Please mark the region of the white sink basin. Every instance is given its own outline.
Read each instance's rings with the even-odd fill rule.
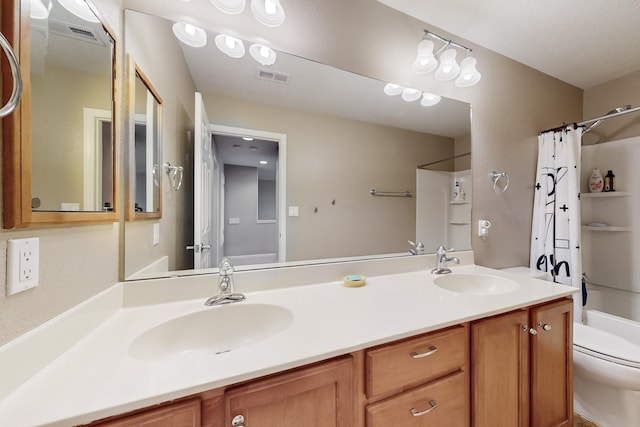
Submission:
[[[143,360],[161,360],[178,357],[195,356],[213,357],[259,341],[274,335],[288,327],[293,319],[290,310],[274,305],[237,303],[233,304],[206,308],[200,311],[169,320],[144,332],[131,343],[129,350],[130,356]]]
[[[491,275],[483,274],[454,274],[438,276],[434,280],[434,284],[440,288],[459,293],[478,295],[488,295],[509,293],[516,291],[519,287],[519,283],[513,280]]]

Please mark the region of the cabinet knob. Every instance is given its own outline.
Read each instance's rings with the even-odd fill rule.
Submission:
[[[540,327],[544,330],[546,331],[550,331],[552,329],[550,324],[544,324],[541,322],[537,322],[538,327]]]
[[[245,427],[244,424],[245,420],[243,416],[241,415],[235,415],[231,423],[232,427]]]
[[[536,329],[534,328],[529,328],[528,325],[523,325],[522,328],[524,332],[528,332],[532,335],[536,335],[538,333]]]
[[[428,350],[427,352],[421,353],[414,352],[410,353],[410,356],[415,359],[423,358],[431,355],[437,352],[438,348],[432,345],[431,345]]]
[[[427,414],[437,408],[437,404],[434,400],[430,400],[429,403],[430,407],[422,411],[421,411],[415,408],[411,408],[410,411],[411,415],[415,417],[422,416]]]

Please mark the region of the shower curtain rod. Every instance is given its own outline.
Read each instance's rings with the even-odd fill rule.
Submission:
[[[570,124],[566,124],[562,126],[548,129],[540,132],[540,134],[548,132],[557,131],[564,129],[568,126],[572,126],[572,125],[576,127],[581,126],[601,120],[605,120],[611,118],[623,115],[634,112],[640,111],[640,107],[635,107],[622,111],[604,115],[602,116],[587,120],[578,123]]]
[[[422,169],[428,166],[455,159],[466,156],[471,155],[471,152],[467,152],[462,154],[456,155],[439,160],[431,162],[417,166],[418,169]]]

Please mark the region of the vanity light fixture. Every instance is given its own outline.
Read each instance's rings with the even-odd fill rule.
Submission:
[[[203,29],[187,23],[178,22],[173,25],[172,29],[175,36],[183,43],[193,47],[202,47],[206,45],[207,41],[207,34]]]
[[[64,7],[67,11],[80,18],[86,21],[94,23],[100,23],[99,19],[95,15],[87,3],[83,0],[58,0],[59,4]]]
[[[435,105],[440,102],[441,98],[440,96],[425,92],[421,92],[420,90],[411,88],[406,88],[397,84],[391,83],[387,83],[383,90],[386,95],[393,96],[402,95],[402,99],[408,102],[412,102],[421,98],[420,104],[423,106],[428,107]]]
[[[276,60],[276,54],[274,50],[267,46],[260,44],[252,44],[249,49],[249,52],[253,59],[262,65],[266,66],[274,64]]]
[[[240,39],[224,34],[220,34],[215,37],[215,43],[219,50],[229,56],[233,58],[240,58],[244,56],[245,52],[245,48],[243,43]]]
[[[480,81],[481,75],[476,68],[476,59],[470,56],[472,49],[466,47],[449,39],[444,38],[424,29],[424,34],[417,48],[417,55],[412,65],[412,69],[418,74],[429,74],[435,70],[434,77],[440,81],[447,81],[455,79],[456,86],[461,87],[469,87],[474,85]],[[465,51],[466,55],[459,66],[456,60],[457,49]],[[444,43],[434,54],[435,45],[433,40]]]
[[[52,0],[30,0],[30,18],[35,19],[43,20],[48,19],[50,12],[52,8]]]
[[[282,25],[285,19],[285,13],[280,3],[280,0],[251,0],[251,9],[254,16],[259,22],[269,27],[278,27]]]
[[[211,3],[219,10],[227,14],[235,15],[237,14],[241,14],[245,9],[246,4],[245,0],[211,0]]]

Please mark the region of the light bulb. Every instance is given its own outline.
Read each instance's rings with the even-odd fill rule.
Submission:
[[[402,93],[402,99],[408,102],[412,102],[415,101],[421,97],[421,91],[411,88],[405,88]]]
[[[393,83],[387,83],[384,88],[383,90],[385,94],[389,96],[393,96],[398,95],[402,93],[404,89],[405,88],[401,86]]]
[[[183,23],[178,22],[173,25],[172,29],[175,36],[183,43],[193,47],[202,47],[206,45],[207,41],[207,33],[202,29],[198,27],[191,24]]]
[[[441,96],[435,95],[430,93],[424,92],[422,95],[421,104],[422,106],[429,107],[435,105],[440,102],[441,98]]]
[[[440,65],[435,74],[435,79],[442,81],[446,81],[454,79],[460,71],[460,67],[457,63],[455,59],[457,53],[455,49],[449,48],[442,53],[440,57]]]
[[[249,52],[253,59],[262,65],[271,65],[276,62],[277,57],[276,52],[272,49],[267,46],[259,44],[254,44],[249,47]]]
[[[233,15],[239,14],[244,11],[246,5],[245,0],[211,0],[212,4],[219,10],[225,13]]]
[[[481,74],[477,71],[476,66],[477,62],[475,58],[471,57],[465,57],[461,62],[461,69],[460,74],[456,80],[455,85],[459,87],[469,87],[474,85],[478,83],[481,78]]]
[[[227,55],[233,58],[240,58],[244,56],[245,52],[244,45],[241,40],[231,36],[223,34],[218,34],[215,38],[215,43],[218,49]]]
[[[283,24],[285,17],[285,13],[280,3],[280,0],[251,0],[251,9],[254,16],[258,21],[267,26],[272,27],[277,27]]]
[[[417,51],[417,55],[412,66],[413,71],[419,74],[427,74],[435,70],[438,64],[438,61],[433,54],[434,44],[431,40],[423,40],[418,44]]]
[[[270,15],[275,15],[277,11],[277,7],[276,3],[272,0],[265,0],[265,12]]]

